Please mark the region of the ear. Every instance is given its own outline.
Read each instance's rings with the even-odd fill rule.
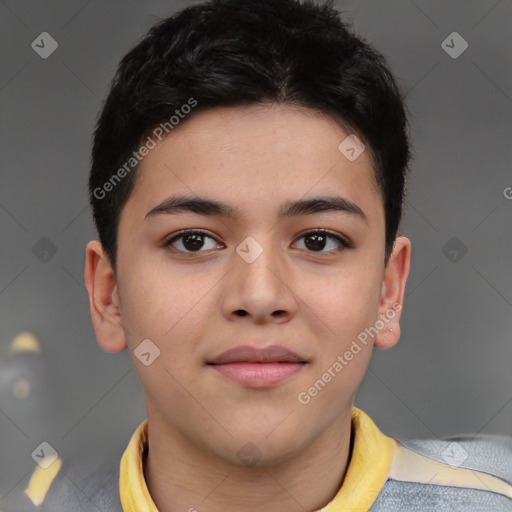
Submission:
[[[127,348],[127,344],[123,327],[121,323],[119,293],[114,272],[99,240],[91,240],[86,247],[85,282],[89,296],[90,312],[98,343],[107,352],[118,352]]]
[[[381,292],[381,297],[379,307],[379,319],[382,319],[384,326],[374,338],[374,346],[383,349],[391,348],[397,343],[400,337],[400,320],[403,303],[405,287],[410,268],[411,242],[406,236],[398,236],[395,240],[394,246],[387,265],[385,269]],[[393,331],[388,331],[390,327]]]

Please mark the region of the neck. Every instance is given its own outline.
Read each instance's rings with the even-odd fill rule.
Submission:
[[[157,414],[151,417],[148,409],[148,450],[143,462],[143,469],[147,487],[159,512],[229,512],[244,509],[274,512],[285,510],[292,512],[318,511],[333,499],[341,487],[350,461],[352,432],[351,423],[351,410],[347,409],[322,433],[296,455],[279,464],[265,465],[263,461],[251,468],[236,464],[197,446],[182,432],[166,422]]]

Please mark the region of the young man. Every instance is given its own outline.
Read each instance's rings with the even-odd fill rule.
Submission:
[[[123,58],[96,127],[89,195],[100,239],[87,244],[85,277],[96,336],[101,347],[110,352],[129,350],[145,393],[147,418],[136,430],[121,458],[97,471],[77,488],[60,476],[59,465],[42,485],[40,471],[26,494],[53,510],[91,510],[137,512],[324,511],[459,510],[512,511],[512,444],[509,438],[396,441],[382,433],[366,414],[353,406],[354,397],[368,367],[373,347],[390,348],[400,339],[400,318],[411,255],[410,239],[398,235],[406,174],[410,156],[404,100],[382,56],[349,30],[330,3],[320,4],[290,0],[220,0],[190,7],[154,26],[144,40]]]

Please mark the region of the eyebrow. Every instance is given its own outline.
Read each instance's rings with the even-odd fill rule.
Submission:
[[[145,219],[162,214],[177,214],[185,212],[190,212],[207,216],[217,216],[232,219],[241,214],[239,210],[223,202],[202,197],[181,195],[168,197],[145,215]],[[361,208],[356,204],[347,199],[340,196],[325,196],[291,201],[283,204],[279,210],[278,215],[279,220],[296,216],[313,214],[323,212],[333,211],[346,213],[359,218],[368,224],[367,217]]]

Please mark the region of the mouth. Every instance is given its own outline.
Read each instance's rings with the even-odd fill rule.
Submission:
[[[244,345],[224,352],[212,360],[206,362],[216,373],[246,387],[260,388],[273,386],[299,373],[308,363],[304,358],[284,347],[275,345],[262,349]]]
[[[247,387],[260,388],[273,386],[299,373],[307,363],[247,363],[239,362],[210,366],[220,375]]]
[[[217,365],[235,363],[308,363],[305,359],[294,352],[282,346],[274,345],[262,349],[253,346],[243,345],[227,350],[211,360],[207,361],[207,364]]]

